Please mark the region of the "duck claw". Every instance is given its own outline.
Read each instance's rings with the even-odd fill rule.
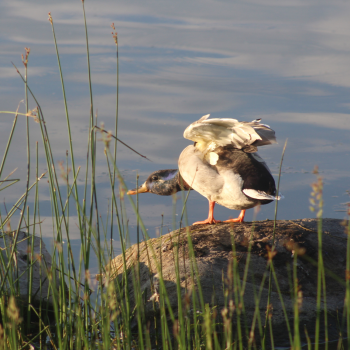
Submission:
[[[240,223],[245,221],[244,220],[238,217],[238,218],[231,219],[223,221],[223,222],[227,223],[229,222],[234,223],[238,223],[236,222]]]
[[[223,221],[212,219],[210,220],[209,218],[203,221],[199,221],[192,224],[194,225],[207,224],[214,224],[222,222]]]
[[[237,218],[231,219],[224,221],[225,222],[229,222],[234,223],[232,222],[237,222],[239,223],[244,222],[245,212],[247,210],[242,210],[240,214]]]

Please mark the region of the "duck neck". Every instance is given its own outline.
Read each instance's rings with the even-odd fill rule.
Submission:
[[[180,172],[178,171],[174,179],[176,179],[177,184],[176,185],[177,190],[176,192],[182,191],[182,190],[186,191],[192,188],[185,182],[185,181],[180,174]]]
[[[163,180],[153,184],[152,187],[151,192],[159,195],[163,195],[167,196],[183,190],[187,190],[190,188],[187,184],[182,178],[177,168],[173,170],[171,169],[172,170],[168,170],[168,174],[162,178],[164,179]]]

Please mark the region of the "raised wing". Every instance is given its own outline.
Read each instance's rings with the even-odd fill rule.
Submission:
[[[184,137],[195,142],[199,143],[198,148],[204,153],[214,149],[219,146],[225,146],[231,144],[236,148],[241,149],[250,145],[259,146],[276,143],[275,132],[267,125],[260,123],[260,119],[249,122],[241,122],[235,119],[229,118],[218,119],[220,118],[208,119],[210,115],[209,114],[204,116],[197,121],[188,126],[184,132]]]

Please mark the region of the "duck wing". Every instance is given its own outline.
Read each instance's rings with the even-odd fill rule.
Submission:
[[[188,126],[184,132],[184,138],[197,142],[196,147],[202,151],[205,154],[219,146],[233,145],[235,148],[240,149],[247,148],[247,151],[252,152],[256,152],[256,147],[264,145],[271,144],[276,142],[275,133],[268,125],[261,124],[259,119],[249,122],[241,122],[235,119],[229,118],[218,118],[208,119],[210,115],[209,114],[204,116],[197,121]],[[251,145],[255,146],[250,148]]]

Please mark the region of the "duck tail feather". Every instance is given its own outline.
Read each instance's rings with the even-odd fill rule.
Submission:
[[[275,196],[267,194],[266,192],[252,189],[243,189],[243,191],[242,192],[249,197],[260,200],[279,200],[283,198],[285,197],[279,193],[279,196]]]

